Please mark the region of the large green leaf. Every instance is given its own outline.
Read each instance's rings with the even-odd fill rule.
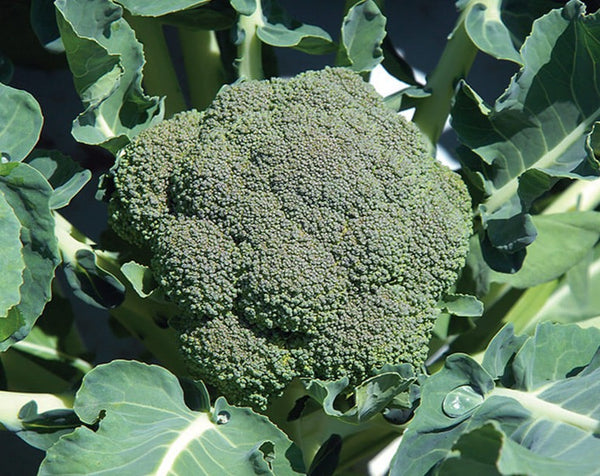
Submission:
[[[472,474],[527,474],[538,475],[555,474],[553,468],[582,475],[599,475],[596,456],[600,450],[600,408],[597,397],[600,385],[600,330],[545,323],[537,327],[534,337],[515,338],[511,327],[504,328],[494,339],[486,352],[481,365],[465,354],[454,354],[448,358],[444,368],[426,380],[421,389],[421,402],[392,463],[391,475],[451,474],[458,467],[481,471]]]
[[[507,283],[514,287],[523,288],[529,288],[558,278],[578,263],[587,255],[597,242],[600,237],[600,212],[572,212],[550,215],[543,215],[533,216],[532,220],[538,232],[536,240],[529,246],[526,257],[520,270],[513,274],[491,272],[489,279],[493,282]]]
[[[271,474],[282,475],[296,474],[302,471],[300,455],[285,435],[265,418],[246,408],[231,407],[222,397],[217,400],[212,408],[193,411],[185,404],[183,391],[176,377],[161,367],[148,365],[137,362],[115,361],[99,366],[86,375],[74,402],[74,410],[83,422],[88,424],[99,423],[96,432],[84,426],[65,436],[49,449],[40,469],[39,475],[87,474],[123,475],[146,474],[162,475],[173,474],[230,474],[241,475]]]
[[[2,271],[2,285],[0,288],[0,318],[6,316],[10,308],[18,304],[21,298],[20,293],[20,288],[23,282],[23,271],[25,267],[25,263],[22,253],[22,244],[20,240],[21,224],[18,218],[11,207],[6,200],[3,195],[0,195],[0,268]]]
[[[456,5],[464,11],[464,22],[467,33],[475,45],[481,50],[499,59],[503,59],[522,64],[521,57],[519,51],[522,44],[530,32],[533,21],[548,12],[553,8],[558,8],[564,3],[553,0],[529,0],[525,2],[521,0],[459,0]]]
[[[453,125],[464,145],[459,150],[459,155],[468,178],[488,196],[479,207],[488,233],[483,245],[505,255],[499,257],[499,264],[516,256],[516,270],[524,256],[523,250],[535,237],[535,231],[527,215],[534,200],[552,187],[560,177],[589,178],[598,176],[598,162],[586,141],[595,124],[600,118],[600,97],[596,60],[600,55],[600,13],[584,16],[585,6],[577,0],[572,0],[561,10],[555,10],[535,22],[532,33],[525,42],[521,51],[524,66],[511,82],[508,88],[491,109],[465,83],[460,87],[452,113]]]
[[[58,23],[76,88],[86,109],[74,120],[73,135],[79,142],[102,145],[114,153],[138,133],[161,119],[163,114],[162,100],[146,96],[141,88],[142,72],[144,61],[141,45],[136,39],[133,31],[122,17],[122,8],[110,0],[99,0],[92,2],[80,0],[56,0]]]
[[[587,321],[588,325],[600,325],[600,319],[600,281],[600,246],[596,246],[596,248],[576,266],[571,269],[565,276],[550,289],[547,297],[532,304],[527,303],[527,310],[530,314],[523,327],[523,331],[528,332],[539,322],[547,321],[569,323]],[[544,290],[531,289],[526,292],[524,300],[530,292],[535,300],[536,291],[540,293]]]
[[[361,0],[351,7],[344,18],[341,31],[340,54],[337,61],[338,65],[347,66],[358,72],[370,71],[383,60],[383,51],[382,46],[383,40],[386,35],[385,29],[386,19],[381,12],[376,2],[372,0]]]
[[[312,25],[307,25],[291,18],[281,7],[276,0],[262,0],[263,24],[257,28],[257,35],[261,41],[269,45],[279,47],[290,47],[307,53],[316,54],[321,54],[333,51],[334,45],[330,36],[326,31],[319,27]]]
[[[40,107],[36,100],[27,92],[10,87],[0,83],[0,158],[1,162],[23,160],[33,148],[37,142],[42,128],[43,119]]]
[[[41,174],[35,169],[27,164],[13,162],[0,165],[0,193],[22,226],[20,232],[21,251],[25,266],[23,270],[23,282],[20,288],[20,301],[0,318],[0,350],[5,350],[13,343],[24,338],[30,330],[51,296],[51,285],[55,269],[59,262],[57,242],[54,232],[54,220],[50,208],[50,202],[53,192],[52,188]]]
[[[129,11],[132,15],[143,16],[156,17],[184,10],[189,9],[209,3],[212,0],[170,0],[166,2],[163,0],[117,0],[117,2]]]

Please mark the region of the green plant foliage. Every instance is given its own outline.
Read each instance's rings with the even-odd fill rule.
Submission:
[[[585,13],[599,2],[575,0],[460,0],[445,3],[456,16],[442,50],[426,52],[441,9],[381,0],[329,1],[327,19],[318,0],[126,0],[33,0],[0,3],[0,21],[4,34],[0,66],[0,429],[47,453],[38,474],[350,476],[374,471],[393,475],[599,475],[597,456],[600,451],[600,125],[600,11]],[[62,141],[55,118],[44,130],[41,108],[31,94],[5,85],[13,79],[48,100],[46,84],[29,77],[31,68],[51,68],[68,65],[83,108],[71,130],[78,143],[107,148],[116,161],[100,185],[111,215],[85,217],[116,229],[93,241],[61,215],[92,175],[60,152],[35,147]],[[131,336],[144,346],[134,361],[120,361],[122,346],[100,332],[89,350],[76,331],[91,324],[89,305],[104,309],[115,338]],[[457,173],[443,168],[432,159],[439,145],[447,147],[447,117],[460,141]],[[382,100],[365,81],[379,81],[372,69],[380,65],[409,86]],[[411,39],[399,29],[416,9],[431,15]],[[408,60],[428,64],[422,54],[440,59],[421,85]],[[305,62],[332,66],[284,80],[278,68],[306,70]],[[506,91],[491,105],[484,103],[489,83]],[[413,126],[396,119],[395,113],[413,108]],[[394,460],[379,451],[401,438]],[[469,71],[483,53],[486,66]],[[2,474],[15,472],[7,460]],[[253,409],[229,405],[252,403]]]
[[[212,0],[172,0],[168,2],[165,2],[161,0],[118,0],[117,2],[134,15],[140,16],[157,17],[180,11],[189,9],[209,3]]]
[[[260,40],[269,45],[277,47],[290,47],[307,53],[318,54],[328,53],[334,50],[334,45],[330,35],[326,31],[319,27],[312,25],[306,25],[291,18],[281,6],[274,0],[263,0],[263,11],[264,23],[257,28],[257,35]]]
[[[588,475],[597,474],[596,454],[600,447],[597,435],[600,424],[600,411],[595,397],[599,387],[599,369],[600,330],[544,323],[538,327],[534,336],[516,339],[510,326],[500,332],[491,343],[480,365],[467,355],[457,354],[448,358],[444,368],[426,380],[422,387],[421,403],[392,463],[391,475],[422,475],[432,471],[438,474],[446,474],[446,469],[479,467],[483,474],[551,474],[558,468]]]
[[[524,67],[490,110],[466,83],[459,90],[453,110],[453,125],[465,147],[459,149],[460,159],[474,184],[482,189],[487,197],[479,207],[488,232],[482,246],[488,249],[488,261],[492,267],[505,272],[507,268],[502,261],[516,260],[513,270],[518,269],[524,257],[523,249],[535,239],[535,231],[528,216],[532,202],[553,186],[560,177],[593,178],[598,175],[598,161],[586,146],[586,141],[594,125],[600,118],[600,93],[594,81],[580,79],[594,76],[595,60],[600,54],[600,13],[584,17],[584,4],[572,0],[561,11],[555,10],[535,22],[531,36],[526,40],[521,50]]]
[[[341,33],[340,54],[337,63],[342,66],[348,66],[353,70],[359,72],[370,71],[383,60],[382,42],[386,34],[385,30],[386,20],[375,1],[371,0],[361,0],[352,6],[344,18]]]
[[[0,84],[0,159],[2,163],[9,161],[22,161],[34,147],[38,140],[42,127],[43,119],[40,107],[36,100],[27,92]]]
[[[50,208],[54,210],[62,208],[68,205],[73,197],[79,193],[80,191],[91,178],[91,171],[82,168],[69,157],[57,151],[48,151],[37,149],[27,158],[27,163],[39,171],[48,181],[53,189],[53,194],[50,201]]]
[[[96,431],[82,427],[65,436],[49,450],[40,468],[39,475],[78,474],[228,474],[245,475],[268,474],[280,475],[299,474],[303,469],[299,454],[288,438],[265,418],[246,408],[231,407],[223,398],[218,399],[212,408],[194,411],[186,406],[182,389],[175,376],[162,368],[131,361],[114,361],[109,364],[99,366],[86,375],[74,403],[74,411],[84,423],[99,425]]]
[[[464,19],[466,31],[471,39],[479,49],[498,59],[509,60],[522,65],[522,59],[519,51],[525,39],[529,34],[533,21],[547,13],[553,8],[560,8],[565,3],[553,0],[532,0],[525,2],[518,0],[458,0],[457,7],[464,10]]]
[[[20,249],[25,265],[22,276],[23,282],[19,289],[20,297],[19,302],[5,312],[0,321],[0,349],[5,350],[14,342],[25,337],[33,325],[51,296],[50,284],[54,276],[54,271],[59,262],[57,242],[54,232],[54,221],[50,208],[50,202],[53,192],[52,188],[39,172],[27,164],[13,163],[0,164],[0,193],[21,225],[20,232]]]
[[[141,45],[137,41],[133,31],[122,18],[122,8],[109,0],[91,2],[58,0],[56,4],[58,23],[70,67],[74,75],[75,86],[86,109],[73,123],[73,136],[82,143],[102,145],[114,153],[139,132],[162,118],[162,103],[160,99],[146,96],[141,89],[142,69],[144,61]]]

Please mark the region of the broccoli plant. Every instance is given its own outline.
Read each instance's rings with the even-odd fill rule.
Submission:
[[[16,41],[0,51],[0,352],[0,427],[40,451],[38,474],[230,475],[471,474],[596,474],[600,415],[596,401],[600,347],[599,312],[600,166],[598,156],[600,17],[592,2],[542,0],[534,2],[456,1],[456,20],[436,65],[423,81],[398,31],[411,6],[379,0],[346,0],[327,29],[318,8],[308,24],[293,18],[293,4],[280,0],[181,0],[166,2],[119,0],[26,1],[12,8]],[[93,175],[66,155],[48,147],[48,136],[39,139],[44,117],[34,96],[10,84],[15,62],[18,77],[22,64],[66,65],[84,109],[73,121],[72,136],[81,144],[108,151],[111,161],[94,187],[107,212],[94,218],[105,232],[95,240],[81,232],[68,207]],[[502,94],[490,105],[477,91],[483,82],[470,74],[476,58],[513,65]],[[115,336],[98,350],[86,336],[91,306],[101,309]],[[454,171],[438,161],[450,133],[457,138]],[[126,355],[110,348],[125,333],[142,343]],[[404,85],[382,96],[378,75],[384,71]],[[42,61],[20,50],[37,42]],[[297,63],[289,74],[283,65],[290,58]]]

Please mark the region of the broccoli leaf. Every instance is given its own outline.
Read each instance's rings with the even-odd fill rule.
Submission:
[[[24,338],[30,330],[51,296],[51,284],[59,258],[57,242],[54,232],[54,220],[50,208],[50,202],[53,192],[52,188],[41,174],[35,168],[23,163],[12,162],[0,164],[0,194],[20,224],[20,241],[18,250],[22,255],[25,266],[22,271],[22,284],[19,289],[20,297],[19,302],[12,307],[0,317],[0,350],[5,350],[15,342]],[[17,250],[13,249],[13,255]],[[14,296],[10,301],[14,302]]]
[[[43,175],[54,189],[53,195],[50,201],[50,208],[55,209],[63,208],[68,205],[74,196],[78,194],[83,187],[91,178],[91,173],[88,169],[83,169],[69,157],[57,151],[48,151],[36,149],[27,159],[27,163],[38,170]]]
[[[544,323],[538,326],[534,336],[515,337],[511,327],[504,328],[489,345],[481,365],[467,355],[455,354],[448,358],[444,368],[426,380],[421,388],[421,403],[392,463],[391,475],[420,475],[433,471],[443,474],[457,467],[479,469],[482,474],[548,474],[550,468],[573,471],[583,475],[597,474],[596,454],[600,449],[600,411],[596,396],[600,386],[600,329],[583,329],[576,325],[561,325]],[[489,467],[497,472],[486,472]]]
[[[262,42],[272,46],[285,48],[290,47],[307,53],[316,54],[322,54],[330,52],[334,50],[334,44],[329,34],[321,28],[313,25],[306,25],[290,17],[284,9],[274,0],[263,0],[263,18],[264,24],[257,28],[257,35]]]
[[[86,375],[75,399],[74,409],[78,417],[87,425],[98,424],[96,432],[84,426],[63,437],[48,450],[46,458],[40,468],[40,475],[63,474],[219,474],[253,475],[258,474],[270,474],[285,475],[303,472],[300,454],[284,434],[264,417],[247,409],[229,406],[224,398],[219,398],[210,411],[191,411],[184,402],[184,393],[176,377],[161,367],[130,361],[114,361],[108,364],[99,366]]]
[[[468,35],[479,49],[498,59],[510,60],[518,64],[523,64],[519,51],[525,38],[529,35],[533,21],[554,8],[561,7],[563,3],[553,0],[532,0],[525,2],[518,0],[506,0],[502,1],[492,0],[481,0],[477,1],[459,0],[456,5],[460,9],[465,9],[464,25]]]
[[[341,37],[340,54],[336,63],[341,66],[347,66],[358,72],[370,71],[383,60],[383,54],[382,43],[386,34],[385,29],[386,19],[374,0],[361,0],[352,6],[344,18],[341,31]]]
[[[163,118],[163,104],[159,98],[146,96],[141,88],[142,72],[144,61],[141,45],[136,39],[133,31],[122,17],[122,8],[110,0],[101,0],[93,2],[72,2],[64,0],[56,0],[58,23],[70,67],[73,73],[76,88],[86,108],[74,122],[72,133],[78,142],[101,145],[114,153],[139,132]]]
[[[572,212],[550,215],[533,216],[532,220],[538,232],[536,240],[528,247],[527,255],[520,270],[513,274],[506,274],[491,271],[490,278],[492,282],[507,283],[514,287],[523,288],[529,288],[545,282],[553,280],[561,276],[585,257],[597,242],[600,237],[600,213],[590,211],[586,212]]]
[[[524,66],[511,82],[508,88],[491,109],[464,82],[459,89],[452,112],[453,124],[464,146],[459,149],[459,156],[470,180],[488,195],[479,208],[488,233],[483,241],[484,255],[491,266],[502,272],[517,271],[525,255],[524,248],[536,237],[528,216],[533,201],[553,186],[560,177],[591,178],[598,176],[599,165],[587,138],[600,116],[600,91],[597,84],[584,78],[595,77],[595,59],[600,53],[600,13],[584,16],[585,7],[581,2],[572,0],[561,10],[555,10],[536,21],[521,50]],[[512,259],[511,269],[499,265]]]
[[[161,0],[146,0],[142,1],[138,0],[117,0],[122,6],[128,10],[131,14],[139,16],[157,17],[171,13],[189,9],[209,3],[211,0],[171,0],[168,2]]]
[[[18,90],[0,83],[0,158],[1,162],[12,161],[22,161],[34,147],[38,140],[42,128],[43,118],[40,107],[36,100],[26,91]]]
[[[4,196],[0,194],[0,256],[2,256],[2,285],[0,288],[0,316],[5,317],[10,308],[18,304],[21,298],[20,293],[20,288],[23,282],[22,276],[25,265],[22,253],[22,244],[20,240],[21,224],[18,218]]]

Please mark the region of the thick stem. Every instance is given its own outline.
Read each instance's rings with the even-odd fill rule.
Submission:
[[[142,298],[135,290],[129,281],[121,271],[121,264],[115,254],[96,249],[93,242],[78,230],[60,214],[54,212],[55,222],[55,231],[64,263],[69,263],[77,267],[77,254],[81,251],[93,252],[96,258],[96,263],[99,268],[112,275],[125,286],[125,299],[120,306],[110,311],[111,315],[136,338],[140,339],[149,351],[166,367],[177,375],[186,375],[185,365],[179,350],[177,333],[167,325],[169,318],[177,313],[177,309],[169,304]]]
[[[169,51],[163,32],[161,23],[157,19],[134,16],[125,13],[124,18],[135,31],[137,39],[143,44],[144,56],[146,61],[143,70],[143,83],[146,93],[155,96],[165,96],[165,117],[170,117],[177,112],[187,109],[186,104],[177,75],[174,69]]]
[[[238,22],[238,28],[243,38],[241,42],[238,46],[238,53],[236,61],[239,77],[247,79],[264,79],[264,73],[262,61],[262,43],[257,34],[257,28],[264,25],[261,1],[257,1],[257,6],[254,12],[250,16],[240,15]]]
[[[470,10],[467,6],[460,16],[454,30],[450,35],[445,48],[435,69],[429,76],[425,88],[432,94],[418,102],[414,115],[413,120],[429,140],[433,149],[438,142],[449,114],[457,82],[468,74],[477,53],[477,48],[473,43],[467,33],[464,23],[465,15]]]
[[[181,28],[179,32],[180,40],[188,82],[192,107],[202,110],[209,106],[218,91],[225,81],[225,76],[215,32],[207,30],[190,30]]]

